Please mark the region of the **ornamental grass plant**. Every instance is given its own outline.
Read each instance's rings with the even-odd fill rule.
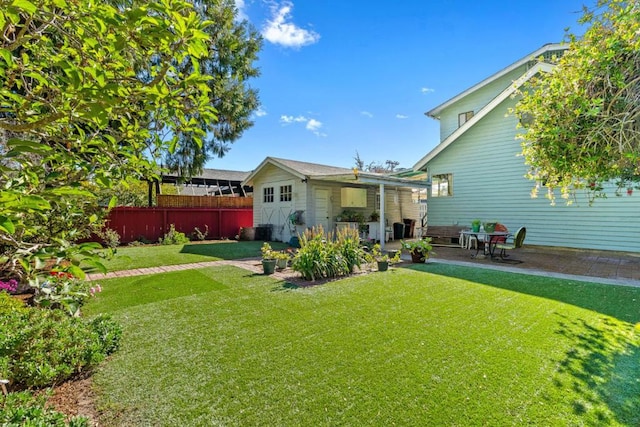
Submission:
[[[353,273],[355,268],[359,268],[368,261],[367,254],[362,247],[358,231],[350,228],[341,229],[336,232],[325,232],[322,226],[318,226],[305,231],[300,237],[300,248],[294,257],[292,263],[293,270],[299,272],[305,280],[313,280],[345,276]]]

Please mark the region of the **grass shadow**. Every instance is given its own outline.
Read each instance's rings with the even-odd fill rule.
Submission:
[[[413,264],[407,267],[414,270],[466,280],[485,285],[554,300],[595,311],[634,324],[640,322],[640,311],[637,307],[640,303],[640,288],[603,284],[558,278],[499,271],[491,269],[487,269],[436,263],[427,264]]]

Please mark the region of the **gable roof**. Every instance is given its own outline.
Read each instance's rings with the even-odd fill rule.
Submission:
[[[537,62],[537,63],[495,97],[486,105],[479,110],[476,114],[442,141],[432,150],[417,162],[413,167],[414,170],[420,170],[432,159],[450,145],[505,100],[515,93],[517,89],[534,76],[540,72],[550,72],[555,66],[546,62]],[[536,51],[469,89],[426,113],[428,115],[436,119],[439,119],[441,112],[452,104],[473,92],[478,90],[497,79],[532,60],[547,52],[567,49],[567,45],[555,44],[548,44]]]
[[[568,49],[568,45],[563,43],[548,43],[505,68],[492,75],[461,93],[425,113],[426,115],[435,119],[439,118],[442,111],[459,100],[489,84],[525,64],[531,61],[536,61],[538,57],[548,52]]]
[[[354,173],[354,169],[345,168],[278,158],[266,157],[256,169],[249,174],[243,182],[244,185],[253,185],[253,180],[260,170],[269,164],[284,170],[303,180],[310,179],[357,184],[376,184],[393,185],[405,187],[418,188],[426,187],[427,183],[383,174],[358,171],[357,177]]]

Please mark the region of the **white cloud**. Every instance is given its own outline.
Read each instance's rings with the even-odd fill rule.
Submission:
[[[396,118],[399,119],[407,119],[410,117],[405,115],[400,114],[396,114]]]
[[[310,119],[307,123],[305,128],[315,133],[316,132],[322,127],[322,123],[319,121],[314,119]]]
[[[305,128],[313,133],[317,136],[321,137],[325,137],[328,135],[320,131],[323,125],[322,122],[315,119],[304,117],[306,116],[293,116],[283,115],[279,118],[282,124],[287,125],[294,123],[305,123]]]
[[[259,108],[254,112],[255,116],[260,117],[266,116],[268,113],[264,110],[261,108]]]
[[[373,114],[367,111],[361,111],[360,115],[365,116],[369,118],[373,118]]]
[[[426,87],[422,87],[421,89],[421,93],[425,94],[434,92],[435,90],[436,89]]]
[[[295,123],[307,122],[308,120],[306,117],[302,116],[298,116],[296,117],[292,116],[282,115],[280,119],[281,122],[286,124]]]
[[[319,40],[320,35],[313,31],[304,29],[299,27],[291,21],[291,12],[293,8],[293,3],[285,1],[278,7],[272,7],[272,17],[267,22],[263,29],[262,34],[267,41],[287,47],[299,47],[315,43]]]

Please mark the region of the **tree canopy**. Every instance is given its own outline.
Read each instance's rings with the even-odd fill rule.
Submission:
[[[530,167],[529,178],[547,186],[549,199],[555,200],[555,189],[559,189],[563,197],[569,199],[573,191],[582,188],[602,194],[603,184],[615,181],[619,188],[637,186],[640,176],[640,6],[637,1],[600,0],[594,9],[585,8],[580,22],[588,26],[583,36],[568,35],[569,48],[559,59],[553,70],[532,80],[530,85],[521,91],[522,97],[515,110],[525,131],[521,136],[525,161]]]
[[[128,177],[150,176],[157,169],[147,154],[160,150],[174,150],[180,146],[179,134],[189,134],[196,144],[201,145],[206,134],[201,123],[215,121],[216,115],[210,101],[209,77],[200,71],[197,60],[209,55],[207,27],[211,25],[198,14],[190,3],[180,0],[152,0],[126,6],[86,0],[0,0],[0,215],[0,271],[4,275],[27,274],[34,264],[31,256],[58,257],[69,253],[67,242],[81,237],[99,218],[94,193],[95,186],[109,187]],[[167,139],[149,131],[150,122],[167,133]],[[188,73],[180,67],[186,63],[194,64]]]
[[[238,138],[253,125],[252,115],[259,105],[258,92],[249,85],[250,79],[259,76],[259,71],[253,64],[262,45],[262,39],[255,29],[246,21],[235,22],[234,0],[192,0],[198,15],[211,23],[204,30],[210,37],[208,55],[200,57],[197,64],[201,71],[211,77],[208,81],[210,104],[216,111],[217,121],[200,121],[201,130],[207,133],[202,146],[193,140],[190,133],[182,132],[178,134],[180,141],[179,148],[165,157],[165,163],[170,169],[187,177],[199,174],[207,161],[214,157],[223,157]],[[194,63],[184,61],[180,68],[181,72],[188,73],[192,71]]]

